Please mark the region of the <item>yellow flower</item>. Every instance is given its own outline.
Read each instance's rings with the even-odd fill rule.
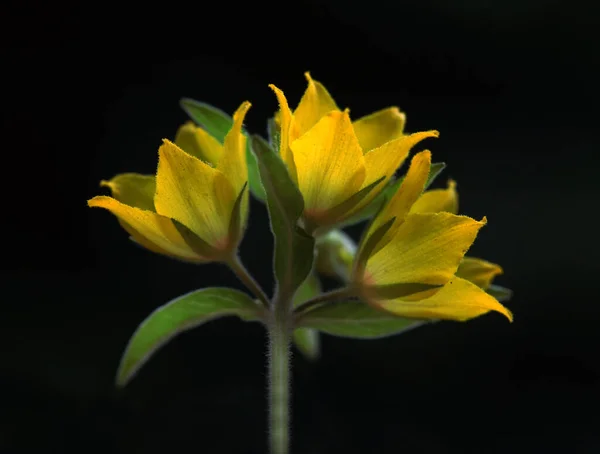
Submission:
[[[438,136],[438,131],[428,131],[407,135],[403,133],[405,117],[396,107],[389,107],[352,122],[348,110],[341,111],[322,84],[314,81],[307,72],[308,86],[296,110],[292,113],[284,93],[274,85],[270,85],[277,96],[280,108],[278,119],[280,126],[280,155],[303,196],[305,204],[303,218],[311,230],[321,227],[326,228],[347,219],[375,198],[406,158],[411,148],[425,138]]]
[[[493,297],[485,292],[494,276],[502,272],[499,266],[476,259],[463,257],[474,241],[479,230],[487,222],[485,216],[480,222],[465,216],[455,215],[458,205],[454,182],[450,182],[447,190],[435,190],[422,193],[431,166],[431,155],[429,151],[424,151],[414,156],[404,181],[396,193],[374,220],[361,244],[351,279],[364,300],[376,307],[406,318],[467,320],[491,311],[499,311],[512,321],[512,314]]]
[[[118,175],[109,181],[102,181],[100,185],[110,187],[113,197],[97,196],[88,201],[88,206],[105,208],[115,215],[133,240],[152,251],[188,261],[200,263],[213,260],[228,260],[241,240],[248,212],[247,169],[245,149],[246,139],[242,132],[242,124],[251,103],[244,102],[233,115],[234,123],[222,145],[203,130],[189,123],[179,128],[175,144],[165,139],[159,150],[159,161],[156,176],[131,173]]]
[[[410,213],[433,213],[446,211],[454,214],[458,214],[458,195],[456,189],[456,184],[453,180],[449,180],[447,189],[435,189],[424,192],[411,207]],[[456,272],[456,276],[468,280],[486,291],[490,286],[494,278],[504,272],[500,265],[482,259],[471,257],[464,257],[461,262]]]

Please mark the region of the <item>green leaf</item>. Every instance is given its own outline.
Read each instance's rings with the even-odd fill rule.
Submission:
[[[363,244],[359,245],[359,251],[357,256],[355,259],[355,271],[356,275],[362,275],[364,271],[367,261],[370,257],[378,244],[391,227],[396,218],[393,217],[376,229],[371,235],[367,236],[369,228],[368,228],[363,235]]]
[[[273,150],[279,151],[280,145],[280,129],[277,125],[274,118],[270,118],[268,121],[267,126],[268,140],[270,145]]]
[[[343,301],[334,303],[327,303],[317,307],[303,314],[299,318],[297,326],[314,328],[326,333],[337,336],[354,338],[371,339],[384,337],[398,334],[427,323],[420,320],[404,319],[378,310],[367,304],[359,301]]]
[[[287,298],[291,298],[310,272],[313,264],[314,246],[314,239],[296,224],[303,212],[304,206],[302,195],[291,179],[285,165],[278,154],[274,153],[263,138],[254,134],[252,138],[252,148],[257,158],[262,183],[267,195],[267,203],[272,231],[275,239],[274,268],[277,285],[277,295],[283,295]]]
[[[298,350],[309,360],[316,360],[320,355],[320,339],[318,331],[310,328],[296,328],[293,334],[293,341]],[[308,277],[298,289],[294,298],[294,306],[296,307],[321,293],[322,289],[317,274],[313,272]]]
[[[243,225],[242,227],[242,201],[244,197],[244,194],[248,185],[248,182],[246,182],[237,197],[232,210],[232,214],[230,219],[229,232],[229,238],[235,240],[236,246],[242,234]]]
[[[441,173],[444,169],[445,169],[446,165],[443,161],[438,163],[432,163],[431,165],[429,174],[424,188],[426,191],[433,182]]]
[[[248,172],[248,180],[250,187],[251,192],[253,196],[262,202],[266,202],[266,194],[261,182],[258,164],[256,157],[252,152],[251,139],[247,136],[246,153]]]
[[[405,176],[404,175],[396,179],[392,179],[377,197],[372,201],[362,210],[351,218],[343,222],[341,226],[347,226],[356,224],[367,220],[370,218],[374,217],[380,207],[382,202],[384,199],[389,201],[399,188]],[[442,161],[438,163],[432,163],[426,184],[425,185],[425,190],[429,187],[446,166]]]
[[[235,315],[245,320],[255,320],[260,319],[262,309],[246,294],[237,290],[226,288],[208,288],[191,292],[175,299],[157,309],[140,324],[130,340],[121,360],[116,379],[117,386],[121,387],[127,384],[156,351],[179,333],[191,329],[216,318],[231,315]]]
[[[208,104],[187,98],[183,98],[180,102],[181,107],[190,117],[193,121],[199,125],[221,143],[223,143],[227,134],[233,125],[233,118],[221,110]],[[266,196],[263,188],[261,184],[256,159],[251,150],[250,140],[246,131],[244,129],[244,133],[247,138],[246,156],[248,168],[248,180],[251,192],[257,199],[264,201]]]
[[[377,186],[385,178],[381,176],[381,178],[377,180],[365,187],[358,191],[348,198],[329,210],[329,216],[334,219],[341,217],[353,208]]]
[[[510,300],[513,294],[513,291],[507,288],[497,285],[490,285],[486,291],[489,294],[495,298],[500,302],[504,302]]]
[[[182,237],[185,243],[196,253],[202,257],[209,259],[214,259],[220,255],[220,251],[219,251],[203,239],[186,226],[175,219],[171,219],[174,225]]]
[[[226,136],[233,124],[233,120],[231,116],[219,109],[206,103],[187,98],[182,98],[179,104],[190,117],[195,122],[204,128],[210,134],[222,144]]]
[[[374,286],[371,288],[377,298],[384,299],[392,299],[405,297],[417,293],[442,287],[441,285],[437,285],[417,283],[396,283],[394,284],[390,284]]]

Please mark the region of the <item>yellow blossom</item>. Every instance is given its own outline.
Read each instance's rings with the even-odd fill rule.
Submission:
[[[88,201],[88,206],[105,208],[115,215],[123,227],[135,241],[151,251],[193,262],[204,262],[214,260],[227,260],[236,248],[242,236],[248,213],[246,139],[242,132],[242,124],[251,103],[244,102],[235,113],[233,125],[222,145],[204,130],[189,123],[182,126],[177,133],[175,143],[165,139],[159,149],[159,161],[156,176],[131,173],[117,175],[109,181],[102,181],[101,185],[111,188],[112,196],[96,196]]]
[[[425,138],[438,136],[438,131],[427,131],[407,135],[403,133],[406,117],[395,107],[389,107],[351,122],[348,110],[341,111],[323,85],[313,80],[307,72],[308,86],[297,108],[292,112],[283,91],[273,85],[269,85],[277,96],[280,108],[277,118],[280,128],[280,156],[286,164],[292,178],[302,193],[305,203],[304,220],[311,230],[321,227],[327,227],[343,221],[363,208],[376,197],[406,158],[412,147]]]
[[[487,221],[485,217],[480,221],[455,214],[458,208],[458,199],[455,188],[455,183],[451,181],[447,189],[423,192],[431,164],[431,152],[424,151],[414,156],[406,176],[399,189],[374,220],[362,241],[352,275],[353,284],[367,302],[378,308],[406,318],[467,320],[490,311],[499,311],[512,321],[512,313],[485,291],[494,276],[502,272],[499,266],[477,259],[463,257],[466,252],[470,248],[479,230]]]

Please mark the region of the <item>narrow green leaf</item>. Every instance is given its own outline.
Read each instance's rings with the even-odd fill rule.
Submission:
[[[296,224],[303,212],[304,206],[302,195],[291,179],[285,165],[279,156],[271,150],[265,140],[256,134],[252,138],[252,148],[257,158],[261,180],[267,196],[267,202],[272,232],[275,238],[274,269],[277,282],[277,292],[291,298],[312,269],[314,250],[314,239]]]
[[[404,175],[396,179],[392,179],[377,197],[362,210],[351,218],[345,221],[341,226],[347,226],[356,224],[367,220],[370,218],[374,217],[384,199],[389,200],[398,190],[405,176]],[[432,163],[426,184],[424,185],[426,190],[447,165],[442,162],[437,163]]]
[[[277,125],[274,118],[270,118],[267,123],[267,127],[268,139],[271,148],[277,152],[279,152],[280,144],[280,129]]]
[[[250,186],[250,190],[254,197],[264,203],[266,199],[266,194],[261,182],[258,164],[256,157],[252,152],[251,141],[250,137],[247,137],[246,154],[247,163],[248,171],[248,181]]]
[[[314,328],[326,333],[337,336],[354,338],[371,339],[384,337],[399,334],[428,322],[401,318],[376,309],[365,303],[358,301],[343,301],[334,303],[328,303],[314,308],[300,317],[297,326]]]
[[[245,226],[242,226],[242,211],[241,213],[242,205],[242,201],[249,182],[246,182],[237,197],[232,210],[232,214],[230,219],[229,232],[229,239],[235,239],[237,243],[241,236],[242,230]]]
[[[181,235],[187,245],[195,252],[202,257],[209,258],[213,258],[219,256],[220,252],[215,248],[183,224],[178,221],[173,219],[172,222]]]
[[[507,288],[497,285],[490,285],[486,292],[495,298],[500,302],[504,302],[510,300],[513,294],[513,291]]]
[[[385,177],[380,178],[369,185],[363,188],[334,207],[328,210],[332,220],[341,217],[353,208],[377,186]]]
[[[181,332],[191,329],[216,318],[231,315],[235,315],[247,321],[260,319],[261,309],[248,295],[237,290],[226,288],[208,288],[191,292],[175,299],[157,309],[140,324],[130,340],[121,360],[117,374],[116,383],[119,387],[125,386],[157,350]]]
[[[426,191],[433,182],[441,173],[445,168],[446,166],[447,165],[443,162],[440,162],[436,163],[432,163],[430,169],[429,175],[425,185],[425,189]]]
[[[297,349],[309,360],[316,360],[320,355],[320,337],[318,331],[310,328],[296,328],[293,334],[293,341]],[[298,289],[294,299],[294,306],[296,307],[306,301],[320,294],[322,290],[319,279],[316,273],[312,272]]]
[[[231,116],[219,109],[206,103],[187,98],[180,99],[180,105],[185,112],[189,115],[192,120],[204,128],[210,134],[222,144],[226,136],[233,124],[233,120]]]
[[[438,288],[442,285],[437,285],[417,283],[396,283],[392,284],[382,285],[371,287],[377,297],[383,299],[391,299],[405,297],[417,293]]]
[[[227,134],[233,125],[233,118],[221,110],[208,104],[187,98],[183,98],[180,102],[181,107],[189,115],[192,120],[203,128],[221,143],[223,143]],[[246,156],[248,169],[248,179],[251,193],[259,200],[264,201],[266,197],[261,183],[258,169],[256,159],[251,150],[250,140],[246,131],[243,131],[247,138]]]
[[[361,275],[368,260],[374,250],[395,221],[395,216],[383,224],[367,237],[364,243],[359,246],[359,251],[357,256],[355,259],[355,274]],[[369,229],[363,234],[366,235]]]

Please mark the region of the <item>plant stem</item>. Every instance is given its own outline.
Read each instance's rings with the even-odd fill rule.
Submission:
[[[289,450],[290,390],[290,359],[291,355],[290,344],[292,315],[289,302],[282,301],[277,298],[271,310],[271,322],[269,326],[269,351],[268,360],[269,382],[269,416],[270,454],[288,454]]]
[[[319,295],[303,303],[296,308],[295,313],[299,315],[305,312],[314,306],[321,303],[340,299],[347,298],[354,296],[354,289],[351,287],[342,287]]]
[[[269,306],[269,300],[265,293],[245,267],[238,256],[235,255],[225,262],[240,280],[267,309]]]

